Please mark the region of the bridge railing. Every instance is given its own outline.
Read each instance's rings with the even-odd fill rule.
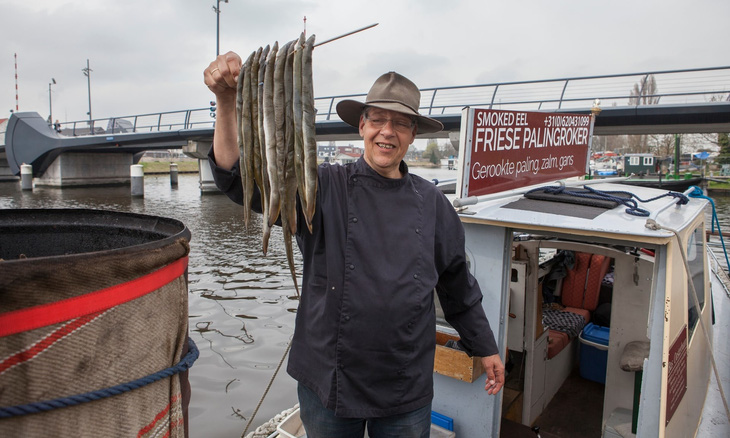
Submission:
[[[210,107],[194,109],[136,115],[88,120],[64,123],[60,125],[60,134],[70,136],[93,135],[105,135],[127,133],[154,132],[201,128],[213,128],[215,119],[210,116]]]
[[[624,74],[494,83],[421,89],[420,113],[429,115],[458,114],[465,106],[484,107],[498,109],[544,111],[591,108],[595,100],[600,100],[602,107],[615,106],[638,106],[646,104],[680,104],[730,100],[730,66],[709,68],[642,72]],[[128,132],[144,132],[204,128],[213,128],[215,120],[211,114],[210,107],[195,109],[72,122],[62,124],[62,135],[105,135]],[[350,95],[339,95],[316,98],[317,121],[340,120],[335,111],[337,103],[346,99],[365,100],[366,93]]]
[[[431,115],[459,113],[465,106],[482,107],[497,109],[544,111],[577,108],[590,108],[596,99],[601,100],[601,106],[636,106],[649,103],[674,104],[708,102],[714,100],[730,100],[730,66],[713,68],[658,71],[613,75],[565,78],[533,81],[521,81],[421,89],[420,112]],[[365,100],[366,94],[333,96],[317,99],[317,119],[326,120],[337,119],[335,108],[339,101],[347,99]]]

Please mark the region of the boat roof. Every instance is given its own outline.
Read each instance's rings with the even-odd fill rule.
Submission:
[[[530,188],[525,189],[520,193],[506,193],[482,196],[476,204],[467,206],[460,214],[463,222],[487,224],[538,232],[589,236],[657,244],[664,244],[675,235],[671,231],[646,227],[650,219],[665,227],[680,231],[692,225],[698,216],[703,214],[708,201],[701,198],[689,198],[687,205],[677,205],[678,198],[667,195],[667,190],[609,182],[585,181],[593,189],[605,192],[623,192],[625,196],[633,195],[648,202],[636,201],[638,207],[649,212],[649,216],[639,216],[628,213],[626,205],[620,204],[612,208],[589,206],[563,202],[527,198],[523,192],[528,192]],[[586,190],[579,182],[571,186],[566,186],[564,191],[581,191]],[[558,184],[546,184],[541,187],[558,187]]]

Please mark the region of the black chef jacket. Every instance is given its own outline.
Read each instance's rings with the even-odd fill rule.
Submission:
[[[405,163],[401,162],[402,179],[389,179],[377,174],[362,157],[357,162],[344,165],[322,163],[318,169],[318,189],[312,234],[307,228],[299,207],[296,239],[303,257],[303,278],[302,293],[287,371],[294,378],[318,394],[325,406],[341,417],[370,418],[401,414],[425,406],[433,398],[433,363],[435,351],[435,322],[434,289],[438,294],[447,321],[460,333],[462,346],[470,355],[488,356],[499,352],[481,303],[482,293],[466,264],[463,227],[452,205],[433,183],[409,173]],[[212,149],[209,155],[216,185],[232,199],[240,204],[243,200],[240,173],[237,166],[230,171],[217,167]],[[256,198],[252,205],[261,204]]]

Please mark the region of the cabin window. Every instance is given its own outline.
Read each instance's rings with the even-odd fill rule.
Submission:
[[[640,157],[636,156],[630,156],[629,159],[629,164],[633,166],[639,165],[640,161]]]
[[[690,340],[697,325],[700,313],[704,307],[705,301],[704,263],[705,257],[703,234],[702,228],[697,228],[690,236],[687,246],[687,259],[691,276],[688,282],[688,326]],[[693,293],[692,284],[696,291],[697,303],[699,303],[699,309],[692,295]]]
[[[647,157],[643,157],[643,165],[646,166],[653,166],[654,158],[655,157],[649,156]]]

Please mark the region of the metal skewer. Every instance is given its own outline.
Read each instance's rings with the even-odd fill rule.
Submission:
[[[378,25],[380,23],[376,23],[369,25],[349,32],[329,39],[318,43],[313,46],[313,48],[315,48],[322,45],[336,40],[353,34],[374,27]]]

